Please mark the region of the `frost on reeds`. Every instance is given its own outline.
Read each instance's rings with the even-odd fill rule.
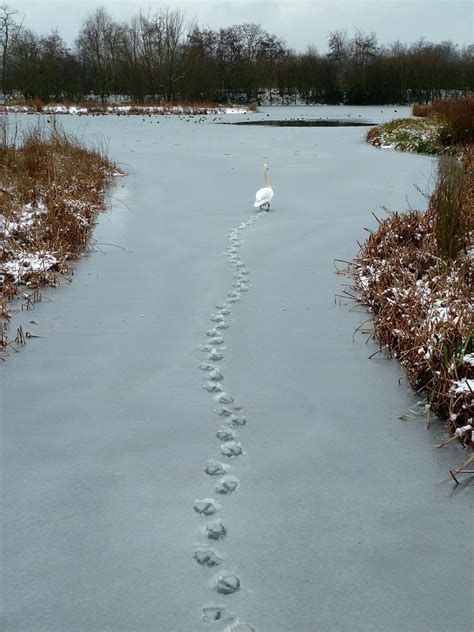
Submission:
[[[431,199],[427,213],[413,210],[403,214],[394,213],[379,223],[378,227],[363,245],[351,268],[354,280],[357,300],[365,305],[372,314],[374,327],[370,335],[380,343],[380,349],[399,359],[413,388],[425,394],[432,410],[447,420],[450,428],[466,445],[473,444],[473,435],[470,427],[474,413],[474,343],[472,295],[473,252],[472,248],[473,171],[474,154],[470,151],[464,155],[461,177],[456,169],[454,185],[449,165],[446,176],[445,166],[441,166],[436,189]],[[456,221],[440,205],[441,198],[447,206],[449,195],[451,199],[450,212],[456,214]],[[450,190],[443,190],[448,177]]]
[[[25,133],[21,139],[10,139],[5,127],[0,146],[0,238],[2,242],[0,253],[1,270],[0,287],[2,293],[1,314],[3,321],[8,318],[8,300],[18,296],[21,287],[37,288],[46,285],[56,285],[61,276],[68,276],[70,272],[68,261],[78,257],[86,246],[98,212],[105,208],[105,187],[110,176],[119,174],[118,170],[106,158],[103,150],[86,148],[68,134],[53,120],[50,126],[38,125]]]

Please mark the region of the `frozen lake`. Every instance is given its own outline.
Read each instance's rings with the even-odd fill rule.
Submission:
[[[95,231],[96,250],[77,264],[73,283],[43,292],[46,298],[33,313],[39,338],[1,364],[3,536],[3,631],[14,632],[222,632],[229,622],[204,622],[202,608],[222,607],[259,632],[463,632],[471,630],[472,526],[469,488],[438,483],[465,458],[458,446],[432,450],[445,434],[436,422],[429,432],[408,412],[417,402],[396,363],[379,356],[367,359],[377,348],[352,335],[367,315],[334,301],[346,280],[335,273],[334,259],[350,259],[382,210],[427,206],[421,191],[432,188],[433,158],[374,149],[363,142],[366,127],[283,127],[216,125],[249,116],[224,117],[62,117],[66,130],[107,143],[109,156],[126,167],[130,175],[114,182],[112,206]],[[266,108],[254,118],[357,118],[377,122],[409,114],[408,108],[337,108]],[[262,163],[268,162],[275,196],[270,213],[258,215],[253,208],[254,191],[263,185]],[[227,478],[204,473],[209,458],[230,466]],[[234,402],[216,402],[221,392],[207,392],[216,381]],[[222,561],[210,569],[192,558],[197,550],[200,561]],[[203,362],[219,367],[215,374],[199,369]],[[223,454],[239,451],[239,442],[244,453],[231,459]],[[209,360],[211,346],[223,359]],[[211,526],[221,519],[227,534]],[[206,617],[221,616],[218,610],[208,609]]]

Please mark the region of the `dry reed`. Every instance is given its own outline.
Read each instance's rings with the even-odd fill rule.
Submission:
[[[470,390],[474,382],[474,339],[472,301],[472,245],[472,205],[474,185],[473,170],[474,153],[466,150],[462,163],[456,174],[455,205],[450,209],[448,237],[440,235],[440,223],[445,222],[439,203],[443,196],[444,179],[440,177],[427,212],[413,211],[402,214],[394,213],[385,220],[379,220],[379,228],[368,237],[350,269],[354,279],[356,292],[346,292],[365,305],[372,314],[373,328],[371,335],[388,354],[399,359],[413,388],[426,396],[432,410],[447,420],[451,431],[458,430],[459,439],[468,446],[472,441],[471,431],[461,429],[468,427],[474,414],[474,393]],[[444,240],[455,245],[447,257]],[[454,227],[451,222],[453,213],[458,216]]]
[[[87,245],[98,212],[106,207],[105,194],[108,178],[119,173],[115,166],[107,160],[103,150],[84,147],[74,138],[64,132],[53,118],[49,128],[39,124],[24,134],[21,143],[7,140],[6,133],[0,147],[0,237],[2,241],[0,260],[2,266],[0,314],[2,325],[0,348],[5,348],[8,342],[5,331],[9,316],[8,301],[18,296],[23,286],[34,289],[46,285],[56,285],[62,277],[69,278],[71,271],[68,261],[78,257]]]

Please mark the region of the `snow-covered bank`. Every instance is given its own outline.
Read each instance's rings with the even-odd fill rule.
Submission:
[[[370,130],[367,135],[367,141],[375,147],[393,149],[415,153],[436,154],[449,151],[449,147],[443,147],[442,140],[442,136],[443,126],[441,122],[432,117],[427,119],[419,119],[415,118],[394,120],[375,127]]]
[[[409,381],[415,390],[426,395],[430,408],[447,421],[449,429],[466,445],[474,445],[474,432],[457,432],[471,423],[474,415],[474,364],[472,360],[474,348],[472,279],[473,264],[470,247],[473,236],[468,224],[472,221],[472,203],[474,191],[473,165],[474,159],[472,153],[466,153],[461,166],[454,165],[458,178],[464,178],[456,190],[445,189],[444,180],[438,176],[438,182],[427,212],[411,211],[401,214],[395,213],[383,220],[362,246],[351,268],[355,281],[357,300],[367,306],[373,317],[373,337],[378,340],[383,351],[398,358],[405,370]],[[452,216],[447,215],[447,202],[454,195]],[[444,241],[450,248],[449,256],[443,252]]]
[[[27,133],[21,146],[6,141],[1,148],[3,182],[0,191],[0,236],[2,240],[0,281],[2,320],[2,335],[0,349],[5,349],[10,343],[5,332],[10,315],[8,301],[18,296],[22,286],[35,290],[45,285],[56,285],[60,277],[70,275],[69,260],[79,256],[86,245],[96,220],[97,213],[105,208],[105,189],[108,178],[121,174],[114,165],[96,151],[87,149],[62,131],[57,125],[48,130],[38,126]]]
[[[8,105],[4,106],[5,111],[9,113],[36,114],[43,114],[50,115],[54,114],[85,115],[111,114],[120,115],[209,115],[245,114],[251,111],[247,108],[238,106],[222,106],[176,105],[108,105],[92,104],[88,105],[60,104],[52,104],[35,106],[34,104],[23,105],[19,104],[17,105]]]

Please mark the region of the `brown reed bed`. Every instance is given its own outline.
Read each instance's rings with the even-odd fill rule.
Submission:
[[[412,108],[412,112],[413,116],[418,117],[427,117],[432,115],[433,113],[433,109],[431,104],[425,104],[415,103]]]
[[[380,350],[399,360],[412,387],[426,397],[431,410],[446,420],[450,430],[464,445],[473,447],[474,385],[474,333],[472,280],[474,247],[473,236],[474,154],[472,147],[463,149],[463,158],[450,158],[451,164],[441,163],[436,187],[426,212],[412,210],[404,214],[394,213],[384,220],[378,220],[378,227],[361,247],[356,259],[348,268],[355,286],[345,293],[366,306],[372,316],[373,328],[369,336],[379,343]]]
[[[433,102],[432,106],[433,114],[443,125],[443,144],[447,144],[461,146],[469,145],[474,143],[474,97],[462,97],[462,98],[438,100]]]
[[[70,261],[79,257],[88,244],[98,213],[106,208],[106,188],[110,177],[121,173],[106,157],[104,148],[87,148],[66,132],[53,119],[49,127],[39,124],[24,133],[20,139],[10,139],[5,126],[0,149],[0,237],[2,241],[0,256],[2,271],[0,278],[0,319],[1,323],[0,350],[10,344],[6,331],[10,315],[9,302],[23,294],[27,305],[40,299],[38,288],[57,285],[61,278],[71,278]]]

